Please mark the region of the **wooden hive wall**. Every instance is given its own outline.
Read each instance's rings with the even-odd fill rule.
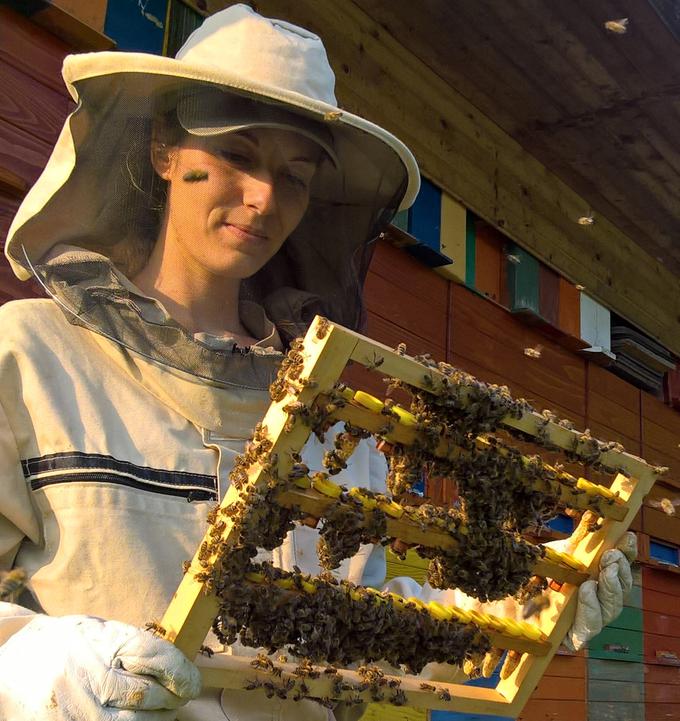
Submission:
[[[73,104],[61,78],[61,66],[64,56],[74,50],[52,35],[6,7],[0,7],[0,132],[0,250],[4,250],[4,242],[12,219],[26,190],[32,185],[40,174],[50,154],[65,119]],[[22,283],[16,279],[3,255],[0,259],[0,303],[13,299],[34,296],[41,293],[34,282]]]
[[[404,341],[410,354],[426,352],[445,359],[486,381],[507,384],[514,395],[523,396],[540,409],[548,408],[582,428],[588,427],[597,438],[620,441],[629,451],[670,467],[669,478],[680,478],[680,415],[656,399],[547,337],[538,326],[529,325],[497,304],[463,286],[439,278],[402,251],[382,242],[376,250],[367,285],[368,334],[394,347]],[[605,721],[622,718],[634,721],[680,718],[680,669],[661,664],[651,655],[654,642],[680,657],[680,632],[673,629],[680,624],[680,578],[671,569],[645,567],[645,576],[638,571],[622,616],[590,643],[589,651],[574,655],[562,653],[556,657],[520,717],[525,721]],[[648,537],[680,545],[680,522],[653,506],[662,497],[674,497],[675,485],[671,480],[656,488],[632,527],[640,533],[643,560],[648,564]],[[427,493],[440,501],[451,497],[451,489],[431,481]],[[439,712],[431,714],[432,721],[473,721],[473,717]],[[540,358],[531,358],[523,351],[541,346]],[[588,471],[587,476],[602,483],[603,475]],[[371,389],[378,394],[385,389],[378,381]],[[421,314],[429,308],[432,317],[424,321]],[[651,588],[661,583],[663,591]]]

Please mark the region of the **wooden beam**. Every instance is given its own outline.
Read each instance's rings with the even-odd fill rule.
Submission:
[[[404,140],[413,150],[424,172],[441,188],[573,282],[586,286],[588,293],[680,355],[680,288],[676,278],[602,215],[592,226],[580,226],[576,220],[588,212],[590,204],[551,172],[403,46],[362,10],[348,0],[258,0],[257,8],[263,14],[286,19],[313,30],[323,38],[337,76],[337,93],[342,106],[382,125]],[[210,13],[231,4],[230,0],[208,0]]]

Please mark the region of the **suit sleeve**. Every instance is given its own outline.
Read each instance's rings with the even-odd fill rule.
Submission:
[[[13,567],[16,556],[22,542],[26,537],[37,544],[40,540],[40,528],[23,474],[14,434],[9,424],[4,408],[0,404],[0,575]],[[30,611],[14,604],[0,602],[0,645],[16,631],[23,627],[34,614]]]

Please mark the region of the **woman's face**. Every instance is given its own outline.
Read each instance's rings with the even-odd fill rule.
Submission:
[[[308,207],[311,182],[319,162],[321,151],[316,143],[292,131],[266,128],[256,128],[207,138],[187,135],[180,145],[166,149],[154,148],[154,165],[158,174],[168,182],[165,224],[165,242],[173,244],[172,251],[195,268],[211,275],[240,279],[249,277],[260,269],[278,250],[303,217]]]

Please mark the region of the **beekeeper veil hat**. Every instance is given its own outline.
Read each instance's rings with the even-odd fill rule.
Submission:
[[[38,271],[53,292],[69,299],[79,314],[100,313],[109,279],[102,276],[101,258],[126,278],[133,279],[146,262],[157,237],[164,208],[165,188],[150,164],[151,137],[160,120],[178,132],[207,137],[259,126],[294,130],[319,145],[321,159],[310,188],[310,204],[301,222],[277,254],[257,273],[243,282],[243,296],[261,303],[286,339],[300,334],[316,312],[350,327],[359,327],[361,316],[361,292],[372,242],[397,211],[412,204],[419,187],[419,172],[408,148],[385,129],[339,108],[334,93],[334,76],[321,41],[315,34],[284,21],[265,18],[240,3],[208,17],[173,58],[137,53],[102,52],[68,56],[62,74],[77,107],[68,118],[44,172],[22,204],[9,232],[6,253],[17,276],[23,279]],[[87,251],[89,265],[81,263],[66,281],[63,271],[76,255],[57,251],[63,247]],[[53,272],[56,256],[61,272]]]

